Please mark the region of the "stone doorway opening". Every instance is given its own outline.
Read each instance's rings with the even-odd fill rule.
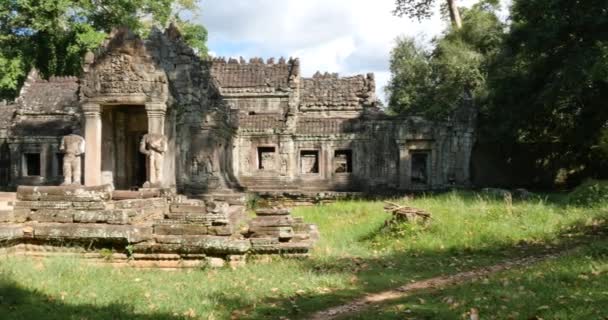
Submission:
[[[144,105],[112,105],[103,107],[101,116],[102,120],[102,179],[104,183],[113,183],[116,189],[123,190],[134,190],[142,186],[147,177],[146,172],[146,156],[139,151],[139,147],[141,139],[148,131],[148,118]]]

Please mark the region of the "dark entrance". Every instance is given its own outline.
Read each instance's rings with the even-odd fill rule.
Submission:
[[[104,107],[102,117],[103,126],[102,139],[103,143],[102,150],[102,179],[110,179],[104,175],[112,175],[111,180],[114,184],[116,189],[126,190],[141,187],[146,180],[146,156],[139,152],[139,146],[141,139],[148,131],[148,121],[146,112],[143,105],[120,105],[114,106]]]

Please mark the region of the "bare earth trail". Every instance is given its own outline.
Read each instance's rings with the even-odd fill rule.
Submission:
[[[558,253],[551,253],[510,260],[497,264],[473,270],[445,276],[441,276],[419,281],[413,282],[394,289],[366,295],[349,303],[337,306],[314,313],[307,319],[312,320],[320,320],[335,319],[360,312],[374,305],[397,299],[404,298],[414,293],[424,290],[435,290],[482,278],[502,271],[529,266],[533,264],[565,255],[573,250],[566,250]]]

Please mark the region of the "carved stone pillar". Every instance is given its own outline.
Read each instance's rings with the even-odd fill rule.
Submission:
[[[409,189],[412,186],[410,185],[411,179],[411,156],[408,147],[407,143],[404,141],[398,141],[399,147],[399,188],[405,190]]]
[[[148,121],[148,133],[164,135],[164,128],[166,108],[166,104],[162,103],[146,103],[145,108],[147,113]]]
[[[98,104],[92,103],[86,103],[82,106],[85,118],[85,128],[84,132],[85,136],[85,186],[96,186],[101,184],[101,149],[102,127],[100,112],[102,107]]]

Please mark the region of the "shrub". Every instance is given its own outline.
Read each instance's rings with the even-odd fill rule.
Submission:
[[[590,206],[608,203],[608,181],[604,180],[595,180],[589,179],[584,182],[573,190],[568,197],[569,203],[576,205],[583,205]]]

